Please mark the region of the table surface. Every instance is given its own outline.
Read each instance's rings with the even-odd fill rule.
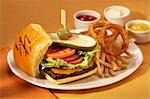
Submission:
[[[75,98],[82,99],[84,98],[89,99],[128,99],[132,98],[141,99],[150,99],[150,75],[149,77],[150,71],[150,63],[149,59],[150,53],[150,43],[144,44],[138,44],[138,45],[142,51],[144,58],[143,64],[139,67],[137,71],[125,79],[121,81],[111,85],[94,89],[85,90],[81,91],[70,91],[52,90],[45,89],[31,85],[20,79],[11,73],[8,67],[6,60],[6,56],[8,51],[12,46],[15,38],[18,32],[25,26],[30,23],[38,23],[42,25],[49,32],[57,30],[60,26],[60,15],[59,13],[61,8],[67,10],[67,28],[73,28],[73,13],[78,10],[85,9],[92,9],[97,11],[101,14],[103,19],[103,9],[111,5],[120,5],[127,6],[131,10],[131,14],[130,19],[143,19],[150,20],[150,0],[94,0],[90,1],[90,0],[47,0],[44,1],[40,0],[1,0],[1,12],[0,19],[1,17],[0,32],[0,69],[0,97],[14,98],[18,97],[30,98],[34,97],[41,98],[47,98],[51,97],[51,99],[55,99],[57,95],[57,97],[61,99],[77,99]],[[56,96],[52,95],[53,92]]]

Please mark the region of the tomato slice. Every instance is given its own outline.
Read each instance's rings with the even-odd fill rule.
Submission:
[[[71,64],[77,64],[82,62],[84,58],[82,55],[81,57],[75,60],[71,61],[68,62]]]
[[[81,56],[77,54],[74,54],[74,55],[64,58],[63,59],[63,60],[69,62],[67,61],[72,61],[77,59]]]
[[[46,55],[47,57],[56,58],[54,59],[59,58],[65,58],[75,54],[75,49],[74,49],[67,48],[63,49],[59,51],[52,53],[49,54],[49,53]]]
[[[52,51],[53,53],[52,48],[48,48],[47,52],[46,50],[46,55],[52,53]]]

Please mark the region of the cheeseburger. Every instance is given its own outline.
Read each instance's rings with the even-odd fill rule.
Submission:
[[[65,29],[61,29],[56,32],[58,33],[53,33],[47,34],[46,32],[40,25],[36,24],[30,24],[22,30],[18,35],[16,38],[13,50],[14,59],[16,64],[20,67],[20,69],[29,75],[37,78],[40,73],[43,74],[46,79],[52,83],[57,84],[61,84],[74,81],[79,79],[84,78],[93,74],[97,72],[97,68],[92,59],[96,51],[98,50],[96,46],[96,41],[92,38],[88,36],[77,34],[71,34]]]

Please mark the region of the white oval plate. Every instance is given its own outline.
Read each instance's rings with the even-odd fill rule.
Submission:
[[[23,72],[19,67],[15,64],[13,54],[13,50],[11,50],[8,52],[7,59],[9,66],[13,73],[22,79],[34,85],[40,86],[41,87],[54,89],[67,90],[75,90],[88,89],[93,88],[100,87],[112,84],[121,80],[127,77],[131,74],[142,64],[143,60],[143,56],[141,51],[138,46],[134,43],[131,43],[129,46],[128,51],[134,55],[134,56],[131,60],[129,64],[129,68],[121,71],[115,76],[107,78],[99,78],[98,76],[94,75],[91,76],[80,80],[65,84],[60,85],[56,85],[49,82],[45,79],[41,79],[32,77]]]

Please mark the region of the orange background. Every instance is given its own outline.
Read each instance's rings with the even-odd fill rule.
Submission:
[[[56,31],[60,26],[60,9],[63,8],[67,11],[67,27],[70,28],[74,28],[73,21],[73,15],[77,10],[86,9],[92,9],[98,11],[103,17],[103,12],[104,8],[109,6],[112,5],[122,5],[127,7],[131,10],[131,14],[130,19],[145,19],[150,20],[150,0],[1,0],[1,11],[0,15],[1,19],[0,24],[0,47],[11,46],[12,46],[14,40],[18,32],[29,23],[38,23],[42,25],[49,32]],[[150,53],[149,48],[150,50],[150,43],[146,43],[148,44],[138,44],[142,51],[144,56],[144,60],[143,64],[139,67],[137,71],[127,78],[117,83],[107,86],[99,88],[80,91],[66,91],[52,90],[55,94],[55,95],[61,99],[78,99],[76,98],[83,99],[135,99],[133,98],[140,99],[150,99],[150,63],[149,59]],[[47,92],[42,91],[45,89],[41,89],[38,94],[42,94]],[[29,97],[25,95],[27,94],[22,94],[22,98],[24,96]],[[22,87],[17,85],[15,85],[22,88],[24,85]],[[17,93],[13,95],[15,97]]]
[[[77,10],[86,9],[92,9],[98,11],[103,16],[103,9],[111,5],[122,5],[127,7],[132,11],[131,15],[131,19],[150,19],[150,0],[0,0],[1,2],[1,22],[0,20],[1,26],[0,25],[1,29],[0,35],[1,39],[1,45],[2,47],[11,45],[17,34],[20,30],[28,24],[32,22],[33,23],[38,23],[42,25],[48,32],[56,31],[60,26],[60,9],[63,8],[67,11],[67,27],[70,28],[74,28],[73,19],[73,15]]]

